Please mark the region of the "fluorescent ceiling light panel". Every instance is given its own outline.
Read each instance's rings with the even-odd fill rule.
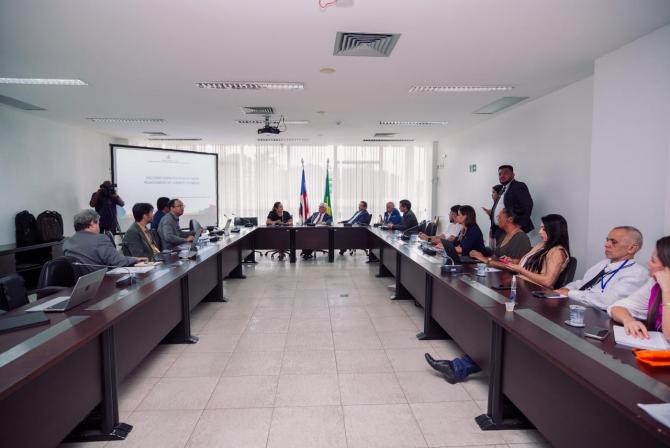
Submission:
[[[409,92],[428,93],[457,93],[480,92],[502,91],[506,91],[514,89],[514,86],[504,86],[500,85],[496,86],[479,86],[457,85],[440,86],[428,85],[421,86],[419,85],[410,86]]]
[[[207,82],[196,82],[195,85],[200,88],[232,90],[303,90],[305,85],[301,82],[281,82],[259,81],[211,81]]]
[[[38,78],[0,78],[0,84],[29,85],[45,85],[68,86],[87,86],[87,83],[79,79],[60,79]]]
[[[93,122],[104,123],[114,123],[135,124],[158,123],[164,123],[167,121],[165,119],[157,118],[123,118],[101,117],[90,117],[85,119]]]
[[[247,120],[241,119],[243,120],[235,120],[237,124],[250,125],[261,125],[265,123],[264,120]],[[306,125],[310,123],[309,120],[286,120],[282,123],[289,125]]]
[[[502,110],[512,106],[529,98],[527,97],[515,97],[510,96],[506,97],[503,97],[473,112],[473,114],[494,114]]]
[[[446,121],[380,121],[379,123],[380,125],[401,126],[425,126],[442,125],[446,125],[449,123]]]
[[[201,138],[150,138],[147,140],[154,141],[200,141],[203,139]]]
[[[310,123],[309,120],[285,120],[284,123],[288,125],[306,125]]]

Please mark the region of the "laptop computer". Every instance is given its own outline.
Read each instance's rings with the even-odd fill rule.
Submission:
[[[226,223],[223,229],[223,233],[225,236],[229,236],[230,232],[230,227],[232,220],[233,219],[228,218],[226,221]]]
[[[186,249],[181,250],[179,254],[179,258],[186,259],[192,259],[196,257],[197,253],[197,247],[198,241],[204,229],[201,228],[195,231],[194,238],[190,245],[188,245]]]
[[[455,249],[454,243],[446,239],[440,239],[441,242],[444,248],[446,255],[453,259],[455,264],[476,264],[480,262],[479,260],[469,257],[470,256],[459,255]]]
[[[95,297],[101,285],[107,271],[106,269],[101,269],[88,274],[80,276],[70,296],[60,296],[28,309],[26,311],[34,312],[38,311],[51,312],[63,312],[73,308]]]

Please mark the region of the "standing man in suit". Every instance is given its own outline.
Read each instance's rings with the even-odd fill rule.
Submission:
[[[533,230],[534,226],[531,219],[531,215],[533,206],[533,200],[525,183],[515,180],[515,174],[512,165],[501,165],[498,169],[498,177],[500,183],[503,187],[494,203],[490,213],[491,227],[491,235],[495,241],[500,241],[504,236],[504,231],[498,226],[500,213],[502,209],[511,210],[518,214],[518,222],[523,232],[527,233]]]
[[[138,203],[133,206],[132,211],[135,221],[127,230],[124,236],[122,244],[124,254],[136,257],[146,257],[151,259],[159,253],[159,250],[150,231],[147,227],[152,221],[154,217],[153,206],[148,203]]]
[[[411,203],[408,199],[404,199],[399,202],[400,208],[400,212],[404,213],[403,214],[401,224],[389,224],[388,228],[392,230],[410,231],[410,233],[418,233],[418,221],[415,215],[411,210]]]
[[[324,203],[320,203],[318,207],[318,212],[312,214],[307,220],[304,224],[325,225],[332,225],[332,218],[327,212],[327,205]],[[313,258],[314,249],[304,249],[301,253],[301,255],[305,260]]]
[[[359,201],[358,209],[350,219],[339,222],[345,224],[360,224],[365,225],[369,224],[370,215],[367,210],[367,201]]]

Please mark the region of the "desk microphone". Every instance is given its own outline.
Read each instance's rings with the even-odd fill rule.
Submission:
[[[136,277],[135,273],[131,271],[128,267],[107,265],[93,264],[84,263],[78,262],[74,262],[71,264],[78,266],[96,267],[109,268],[117,268],[126,269],[129,273],[120,278],[116,282],[116,286],[127,286],[131,285],[136,282]]]
[[[401,234],[401,239],[404,240],[409,240],[409,235],[406,233],[419,227],[420,227],[420,224],[418,224],[406,230]]]

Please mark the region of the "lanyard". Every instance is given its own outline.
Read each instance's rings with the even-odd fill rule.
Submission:
[[[602,276],[600,280],[601,289],[604,290],[613,277],[622,269],[626,266],[629,260],[625,260],[617,269],[613,271],[607,280],[607,281],[603,282],[605,275]]]

